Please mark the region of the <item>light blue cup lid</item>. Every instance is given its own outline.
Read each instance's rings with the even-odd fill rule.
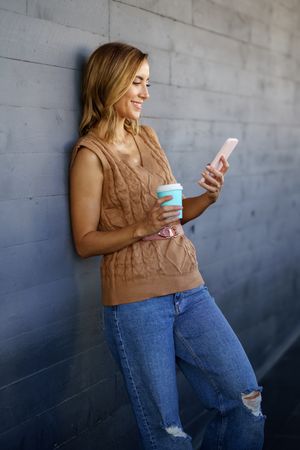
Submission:
[[[171,184],[161,185],[157,187],[157,192],[164,192],[172,190],[183,190],[183,186],[179,183],[175,183],[177,184]]]

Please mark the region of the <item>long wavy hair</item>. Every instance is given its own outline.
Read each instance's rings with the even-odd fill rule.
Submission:
[[[111,42],[103,45],[97,48],[91,55],[88,60],[84,71],[82,87],[82,98],[83,108],[82,117],[79,129],[81,136],[86,134],[93,127],[99,125],[101,121],[107,122],[107,130],[105,136],[106,141],[111,141],[114,136],[117,120],[117,116],[114,106],[130,87],[135,77],[137,71],[144,60],[148,58],[147,54],[136,48],[127,44],[118,42]],[[135,120],[125,119],[124,128],[135,135],[138,131],[138,121]]]

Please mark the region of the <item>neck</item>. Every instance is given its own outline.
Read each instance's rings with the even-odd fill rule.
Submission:
[[[121,119],[119,118],[116,125],[115,134],[113,140],[116,143],[123,143],[128,135],[128,132],[124,129],[125,119]]]
[[[114,144],[123,143],[126,139],[128,135],[128,133],[125,129],[124,127],[125,119],[121,119],[119,118],[117,122],[114,136],[113,141]],[[100,136],[103,138],[105,137],[108,126],[107,122],[100,122],[100,123],[97,128]]]

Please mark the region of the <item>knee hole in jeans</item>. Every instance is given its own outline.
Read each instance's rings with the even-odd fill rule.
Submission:
[[[177,437],[188,438],[188,436],[181,428],[176,425],[172,425],[165,428],[165,430],[166,432],[174,437]]]
[[[247,394],[243,393],[241,395],[242,401],[245,407],[249,409],[252,413],[253,415],[258,417],[258,416],[262,415],[261,410],[261,402],[262,398],[260,392],[255,390]]]

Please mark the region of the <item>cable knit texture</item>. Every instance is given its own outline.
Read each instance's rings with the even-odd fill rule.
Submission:
[[[102,293],[102,301],[104,305],[115,305],[143,300],[151,297],[165,295],[195,287],[203,282],[198,269],[195,249],[192,243],[186,236],[182,235],[170,239],[149,241],[139,241],[125,248],[110,254],[104,255],[101,265]],[[157,198],[156,193],[157,186],[162,184],[177,183],[175,179],[166,156],[160,145],[155,132],[149,127],[141,126],[139,134],[134,137],[141,156],[142,165],[134,165],[119,156],[113,145],[100,140],[93,130],[78,140],[73,150],[71,164],[74,160],[79,149],[83,147],[87,148],[95,153],[101,161],[104,175],[99,226],[99,231],[110,231],[119,229],[142,220],[154,204]]]

